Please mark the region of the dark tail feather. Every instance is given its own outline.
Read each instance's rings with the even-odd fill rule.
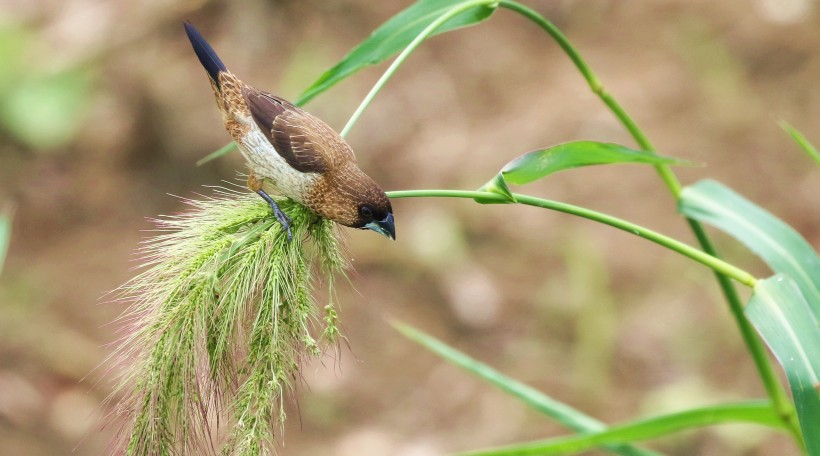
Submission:
[[[218,76],[220,72],[227,72],[227,69],[213,49],[191,23],[186,21],[184,25],[187,35],[197,56],[209,75],[211,79],[219,89],[219,78]]]

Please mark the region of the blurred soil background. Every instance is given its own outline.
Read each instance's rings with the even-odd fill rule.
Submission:
[[[184,210],[176,196],[191,197],[245,169],[238,153],[197,168],[194,162],[228,142],[206,78],[183,33],[182,20],[193,20],[233,71],[248,83],[291,99],[409,1],[182,1],[4,0],[0,7],[0,203],[16,206],[9,257],[0,282],[0,452],[9,455],[103,455],[116,426],[99,423],[114,378],[98,367],[111,351],[117,328],[109,323],[125,308],[103,296],[134,275],[136,249],[152,227],[147,218]],[[297,401],[291,402],[280,455],[432,455],[559,435],[566,431],[502,393],[451,366],[398,335],[388,323],[396,318],[421,328],[511,376],[609,423],[688,407],[764,396],[762,386],[709,270],[643,240],[588,221],[529,207],[483,206],[465,200],[409,199],[394,201],[399,241],[391,243],[371,233],[345,230],[355,271],[350,284],[340,285],[341,320],[348,342],[341,345],[342,359],[306,366]],[[816,247],[820,244],[819,171],[776,124],[783,118],[820,144],[820,3],[810,0],[668,0],[651,2],[526,0],[568,34],[608,89],[647,133],[660,152],[703,164],[676,170],[685,184],[708,176],[722,181],[790,223]],[[387,85],[349,137],[363,168],[387,189],[479,187],[516,154],[578,138],[634,144],[557,47],[539,28],[510,12],[500,9],[486,24],[437,37],[423,46]],[[608,212],[694,244],[659,178],[650,167],[617,166],[572,170],[526,187],[525,192]],[[721,426],[651,442],[648,446],[675,455],[768,455],[797,454],[789,439],[759,427]],[[307,108],[340,130],[384,67],[365,70],[314,100]],[[725,256],[761,276],[769,274],[764,265],[727,237],[715,234]]]

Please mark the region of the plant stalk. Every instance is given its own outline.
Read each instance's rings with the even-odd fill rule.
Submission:
[[[795,409],[778,378],[768,357],[764,346],[743,311],[743,305],[732,282],[719,270],[713,268],[720,287],[752,358],[775,409],[789,428],[799,445],[804,445],[796,415]],[[535,11],[512,0],[499,0],[499,6],[519,13],[535,23],[551,36],[573,62],[588,84],[593,93],[597,95],[629,132],[642,149],[651,152],[656,151],[648,138],[616,100],[607,92],[600,81],[568,39],[557,27]],[[687,218],[688,223],[704,252],[714,258],[719,256],[714,246],[708,237],[702,224],[696,220]],[[682,186],[671,168],[666,165],[654,165],[655,169],[676,200],[679,199]]]
[[[347,123],[340,133],[341,137],[346,137],[363,113],[369,106],[375,97],[397,70],[417,47],[440,27],[449,20],[461,13],[469,9],[486,4],[496,3],[496,0],[475,0],[459,4],[448,10],[431,23],[398,55],[376,83],[351,116]]]
[[[522,194],[513,193],[516,202],[523,204],[562,212],[593,220],[636,235],[673,250],[747,286],[753,288],[757,280],[753,275],[733,265],[679,241],[644,227],[609,215],[581,207]],[[510,203],[505,196],[489,192],[479,191],[445,190],[407,190],[388,192],[388,196],[392,198],[421,197],[445,197],[479,199],[483,201],[502,203]]]

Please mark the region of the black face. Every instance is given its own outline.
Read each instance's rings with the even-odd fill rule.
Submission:
[[[377,222],[385,219],[388,211],[381,209],[376,208],[368,204],[364,204],[359,207],[359,215],[362,227],[368,223],[373,222]]]
[[[395,231],[394,220],[391,207],[388,200],[387,206],[380,207],[369,204],[360,205],[358,210],[359,220],[359,228],[372,230],[392,239],[395,239]]]

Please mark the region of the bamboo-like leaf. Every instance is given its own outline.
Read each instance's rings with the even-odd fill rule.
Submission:
[[[7,252],[11,233],[11,218],[10,211],[7,210],[0,213],[0,273],[2,273],[3,266]]]
[[[762,258],[775,272],[784,273],[793,279],[798,285],[816,318],[820,315],[820,259],[809,243],[792,228],[768,212],[718,182],[707,180],[703,180],[683,190],[679,202],[679,211],[689,217],[711,224],[733,236]]]
[[[393,326],[405,336],[423,346],[453,364],[484,380],[505,392],[519,399],[531,408],[552,418],[569,428],[579,432],[597,432],[606,430],[605,424],[528,386],[506,376],[491,367],[476,360],[433,337],[408,325],[394,321]],[[628,445],[616,444],[612,445],[604,445],[607,449],[617,454],[632,456],[650,456],[658,453]]]
[[[621,444],[660,437],[688,429],[723,423],[753,423],[775,428],[782,428],[783,424],[771,407],[770,403],[765,401],[754,401],[732,404],[725,404],[700,408],[672,414],[654,417],[614,426],[606,430],[578,435],[562,437],[492,449],[463,453],[463,455],[478,456],[548,455],[573,454],[605,445]]]
[[[221,157],[232,151],[237,148],[235,142],[231,141],[231,142],[217,150],[204,157],[196,162],[196,166],[201,166],[204,164]]]
[[[632,149],[616,144],[591,141],[575,141],[523,154],[505,165],[501,172],[505,180],[511,183],[521,185],[540,179],[550,174],[567,169],[593,165],[624,163],[636,163],[656,165],[683,164],[688,162],[672,158],[661,156],[651,152]]]
[[[753,296],[744,312],[760,333],[786,372],[792,392],[805,443],[810,455],[820,455],[820,331],[817,320],[797,285],[787,276],[780,274],[757,282]]]
[[[295,101],[296,105],[301,106],[339,82],[365,67],[381,63],[399,52],[412,42],[427,26],[449,10],[462,4],[474,2],[476,0],[419,0],[384,23],[333,67],[324,73]],[[457,15],[445,23],[434,32],[433,36],[445,32],[479,23],[490,17],[497,7],[497,2],[488,0]],[[197,166],[207,163],[232,151],[236,148],[235,142],[231,142],[198,161]]]
[[[299,97],[297,104],[305,103],[345,78],[365,67],[383,62],[403,49],[423,30],[438,17],[453,7],[466,2],[465,0],[420,0],[391,18],[372,33],[372,35],[362,42],[337,64],[328,70]],[[489,1],[456,16],[437,30],[435,35],[459,28],[476,24],[490,17],[496,8],[497,3]]]
[[[808,140],[802,133],[785,121],[781,121],[780,124],[781,128],[789,134],[806,154],[811,158],[820,166],[820,153]]]

